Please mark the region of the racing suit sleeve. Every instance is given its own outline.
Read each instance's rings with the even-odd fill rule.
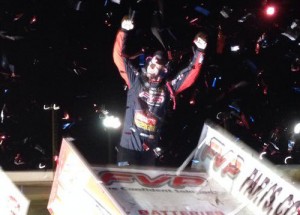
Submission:
[[[204,50],[196,49],[194,52],[193,58],[191,60],[188,66],[181,70],[175,77],[171,82],[172,87],[176,95],[177,94],[178,94],[186,89],[192,85],[196,80],[200,73],[201,68],[204,57]]]
[[[128,33],[125,30],[121,29],[117,32],[113,48],[113,59],[116,66],[121,76],[124,80],[129,89],[130,87],[131,83],[136,75],[134,72],[133,66],[131,64],[129,60],[128,56],[125,55],[124,52],[126,44],[127,36]]]

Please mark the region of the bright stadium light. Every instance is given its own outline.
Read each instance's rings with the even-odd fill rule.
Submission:
[[[106,115],[103,120],[102,122],[104,126],[104,127],[108,128],[117,129],[121,126],[121,122],[119,118],[111,115]]]
[[[294,132],[295,134],[299,134],[300,132],[300,123],[297,123],[294,127]]]
[[[266,7],[265,10],[265,14],[268,16],[273,16],[275,14],[276,10],[277,9],[273,6],[270,5]]]
[[[231,46],[231,50],[232,52],[236,52],[240,50],[240,47],[237,45],[233,45],[235,46]]]

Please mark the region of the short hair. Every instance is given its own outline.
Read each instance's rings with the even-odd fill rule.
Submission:
[[[157,60],[157,63],[161,65],[165,65],[164,66],[167,64],[168,60],[167,56],[165,52],[161,50],[156,51],[153,55],[153,58],[154,56]]]

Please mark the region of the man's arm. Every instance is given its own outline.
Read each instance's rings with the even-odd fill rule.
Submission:
[[[131,20],[130,20],[125,17],[125,19],[124,17],[121,24],[121,28],[117,33],[114,44],[113,51],[113,58],[114,62],[118,69],[121,76],[125,81],[128,87],[130,87],[130,84],[127,72],[128,68],[128,66],[126,63],[127,60],[123,54],[123,52],[126,40],[127,35],[127,31],[132,30],[134,26]]]
[[[197,34],[193,42],[194,42],[197,47],[195,51],[194,50],[194,55],[188,66],[178,73],[178,75],[173,79],[171,83],[176,94],[177,94],[183,91],[192,85],[196,80],[200,73],[203,61],[205,55],[205,51],[207,44],[206,40],[206,36],[202,34]]]

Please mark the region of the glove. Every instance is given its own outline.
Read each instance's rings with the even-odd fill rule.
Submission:
[[[121,28],[128,31],[133,29],[134,27],[133,21],[126,16],[122,19],[121,26]]]
[[[193,43],[194,41],[194,43],[197,47],[197,48],[201,50],[205,50],[207,45],[207,42],[206,35],[202,33],[198,33],[195,37]]]

